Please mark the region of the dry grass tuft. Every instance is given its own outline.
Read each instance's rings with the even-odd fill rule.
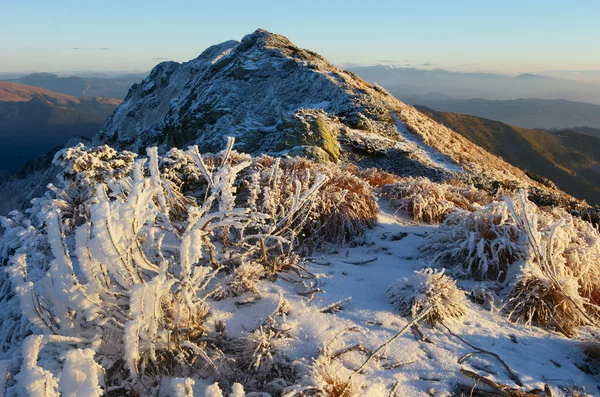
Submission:
[[[454,280],[444,274],[444,270],[438,271],[429,268],[414,272],[416,274],[410,278],[405,278],[389,288],[387,293],[389,301],[405,316],[417,317],[426,309],[429,311],[425,318],[432,325],[449,318],[461,318],[466,312],[466,301],[465,294],[462,290],[458,289]]]
[[[451,267],[463,275],[478,280],[492,280],[505,282],[510,265],[526,258],[528,252],[526,242],[522,232],[515,224],[511,217],[506,203],[500,202],[494,202],[474,212],[453,212],[438,229],[424,240],[420,247],[421,251],[432,255],[434,262]]]
[[[433,223],[441,223],[453,212],[460,209],[474,212],[482,204],[487,204],[490,200],[488,196],[471,186],[443,183],[436,183],[424,177],[409,177],[400,179],[394,183],[382,187],[381,191],[383,196],[389,199],[393,205],[407,212],[416,222]]]
[[[504,309],[510,321],[536,325],[556,330],[570,337],[574,336],[576,328],[587,323],[578,311],[574,303],[570,301],[552,281],[531,275],[526,275],[521,277],[511,292]]]
[[[375,188],[382,187],[397,182],[400,178],[397,176],[377,168],[368,168],[364,169],[353,166],[348,165],[347,168],[354,168],[350,171],[360,178],[366,181],[371,186]]]

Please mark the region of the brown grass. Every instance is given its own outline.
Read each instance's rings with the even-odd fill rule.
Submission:
[[[512,321],[536,325],[556,330],[563,333],[568,336],[573,336],[577,328],[586,323],[578,311],[575,305],[562,294],[558,287],[533,276],[525,276],[514,287],[503,310],[508,314],[508,318]]]
[[[486,194],[470,186],[457,184],[437,183],[423,177],[415,178],[414,177],[402,178],[391,184],[382,187],[381,192],[394,206],[407,212],[415,221],[433,224],[442,222],[453,212],[460,209],[470,211],[474,211],[478,208],[478,204],[486,204],[491,200]]]
[[[375,188],[382,187],[386,185],[392,184],[396,182],[400,179],[398,176],[376,168],[370,168],[362,169],[351,165],[347,165],[346,169],[351,172],[358,177],[366,181],[371,186]]]

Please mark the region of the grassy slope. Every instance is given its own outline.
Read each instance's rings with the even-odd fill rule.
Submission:
[[[561,189],[574,196],[595,204],[600,203],[600,172],[600,139],[573,131],[565,130],[552,133],[548,132],[521,128],[495,121],[472,116],[453,113],[438,112],[426,107],[416,106],[419,110],[436,121],[452,129],[481,147],[501,157],[506,161],[515,166],[546,177],[554,181]]]

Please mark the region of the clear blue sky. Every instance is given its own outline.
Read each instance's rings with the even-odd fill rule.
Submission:
[[[482,0],[474,1],[446,0],[378,1],[372,0],[354,1],[298,0],[294,1],[210,0],[175,1],[103,0],[0,0],[0,72],[95,70],[146,70],[164,59],[185,61],[195,57],[207,46],[230,39],[239,39],[259,27],[285,35],[298,45],[316,51],[338,64],[372,64],[387,61],[403,66],[508,72],[522,72],[557,69],[600,69],[600,0],[544,1]]]

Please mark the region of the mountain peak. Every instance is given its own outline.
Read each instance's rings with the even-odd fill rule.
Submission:
[[[529,73],[523,73],[514,77],[514,78],[519,79],[550,79],[551,77],[540,75]]]
[[[252,154],[301,155],[324,161],[349,161],[361,166],[381,168],[402,175],[421,175],[436,179],[460,170],[468,163],[485,163],[484,168],[497,168],[500,173],[509,170],[524,177],[522,173],[396,99],[380,87],[368,84],[353,73],[339,69],[317,53],[297,47],[285,36],[258,29],[237,41],[229,41],[209,47],[196,58],[186,63],[166,62],[157,65],[146,79],[132,87],[123,103],[108,120],[94,140],[94,144],[108,144],[116,148],[142,152],[149,146],[158,145],[160,150],[197,144],[202,151],[217,151],[222,147],[226,136],[235,136],[238,150]]]

